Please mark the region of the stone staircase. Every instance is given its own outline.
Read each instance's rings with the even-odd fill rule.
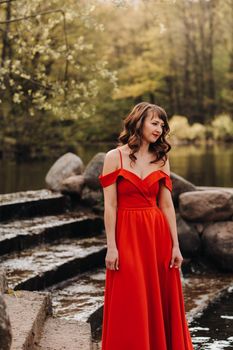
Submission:
[[[58,350],[63,349],[88,350],[93,349],[91,330],[91,325],[88,321],[89,317],[102,307],[102,297],[101,303],[92,307],[86,315],[86,321],[54,317],[52,302],[52,293],[45,288],[60,291],[54,287],[61,288],[61,284],[66,284],[69,279],[82,279],[88,270],[93,275],[98,274],[98,268],[103,267],[106,249],[103,228],[103,218],[85,206],[80,206],[73,207],[69,198],[60,194],[55,194],[47,190],[39,191],[29,191],[0,196],[0,219],[1,223],[0,244],[0,266],[6,271],[7,279],[7,287],[3,294],[10,319],[13,337],[11,349],[16,350],[28,349],[33,350]]]
[[[2,287],[2,291],[9,315],[12,328],[13,338],[11,350],[95,350],[100,349],[100,341],[94,342],[93,336],[100,334],[102,319],[105,271],[104,260],[106,251],[103,215],[82,205],[74,206],[70,199],[60,194],[55,194],[47,190],[39,191],[30,191],[6,195],[0,195],[0,265],[6,272],[8,286]],[[232,284],[232,274],[219,274],[215,271],[212,275],[196,273],[188,261],[184,261],[184,270],[195,272],[182,279],[186,310],[189,322],[206,308],[210,302],[216,298]],[[0,290],[3,285],[0,272]]]

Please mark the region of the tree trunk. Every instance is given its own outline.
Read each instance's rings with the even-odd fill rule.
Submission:
[[[175,50],[176,52],[174,41],[172,35],[172,29],[170,25],[170,21],[168,17],[166,15],[166,23],[168,35],[169,53],[170,53],[169,64],[169,74],[166,78],[166,80],[168,87],[169,100],[170,104],[170,109],[173,114],[177,113],[182,111],[180,96],[179,76],[179,72],[175,54]]]
[[[6,5],[6,14],[5,21],[6,19],[5,30],[3,31],[2,44],[2,48],[1,63],[1,67],[3,67],[7,58],[11,59],[12,55],[12,53],[9,36],[10,26],[11,12],[11,4],[10,0],[8,0],[7,4]]]
[[[206,62],[207,84],[207,96],[210,102],[209,101],[208,110],[208,117],[212,118],[214,116],[216,108],[215,99],[215,87],[214,70],[213,66],[214,44],[214,15],[216,2],[217,1],[213,0],[210,2],[206,3],[207,7],[208,21],[208,29],[206,47]]]

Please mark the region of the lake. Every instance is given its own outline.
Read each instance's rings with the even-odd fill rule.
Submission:
[[[169,154],[171,171],[174,172],[190,181],[196,185],[201,186],[212,186],[233,187],[233,144],[216,144],[212,145],[195,145],[173,146]],[[26,190],[33,190],[45,188],[45,183],[44,181],[46,174],[58,157],[64,154],[57,154],[57,158],[42,160],[20,161],[6,159],[0,159],[0,193],[8,193]],[[113,144],[106,143],[88,144],[77,145],[76,154],[80,156],[85,166],[95,154],[99,152],[105,152],[115,147]],[[54,149],[51,153],[55,154]]]

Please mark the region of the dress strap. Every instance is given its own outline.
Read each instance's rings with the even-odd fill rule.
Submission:
[[[119,148],[118,149],[120,154],[121,168],[123,168],[122,155],[122,154]]]

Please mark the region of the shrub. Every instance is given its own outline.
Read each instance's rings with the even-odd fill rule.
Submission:
[[[215,140],[228,141],[233,141],[233,121],[229,115],[227,114],[223,114],[216,116],[215,119],[214,119],[211,124],[212,129],[213,137]]]
[[[175,115],[170,119],[169,124],[171,131],[170,133],[171,137],[172,138],[176,140],[187,140],[189,135],[190,127],[187,117]]]

